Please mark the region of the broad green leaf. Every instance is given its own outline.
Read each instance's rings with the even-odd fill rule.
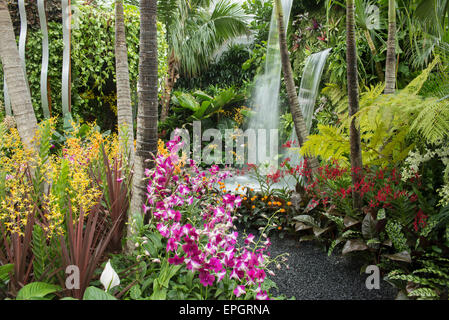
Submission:
[[[30,300],[43,299],[47,295],[61,290],[61,287],[56,285],[50,284],[43,282],[33,282],[26,285],[19,291],[17,295],[16,300]]]
[[[209,101],[213,100],[213,97],[212,97],[208,95],[202,91],[200,90],[198,90],[194,92],[193,95],[196,98],[198,98],[203,101]]]
[[[105,291],[93,286],[89,286],[85,291],[83,298],[83,300],[117,300],[115,297]]]
[[[194,112],[198,110],[200,107],[200,105],[191,94],[180,92],[176,92],[175,95],[177,103],[182,107],[190,110]]]

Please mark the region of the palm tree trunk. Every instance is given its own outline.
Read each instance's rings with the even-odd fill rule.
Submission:
[[[278,28],[282,66],[286,87],[290,109],[292,115],[294,126],[298,139],[299,145],[301,146],[308,140],[308,133],[303,115],[301,111],[298,97],[293,77],[293,73],[289,58],[289,54],[287,45],[286,32],[282,7],[281,0],[275,0],[275,6],[277,17]],[[319,165],[318,161],[315,157],[307,158],[307,162],[312,171],[313,175],[317,172]]]
[[[146,192],[145,169],[153,167],[154,162],[146,160],[151,158],[151,154],[156,155],[157,151],[158,133],[157,129],[158,113],[158,66],[157,43],[157,27],[156,23],[157,11],[157,0],[140,0],[140,41],[139,64],[138,96],[139,98],[137,118],[137,142],[134,163],[133,188],[129,219],[128,238],[136,232],[134,230],[133,215],[142,215],[142,206],[146,201]],[[129,240],[127,246],[129,251],[133,250],[134,246]]]
[[[367,42],[369,46],[374,59],[375,56],[377,56],[377,50],[370,34],[369,30],[364,30],[364,33],[367,40]],[[385,80],[384,73],[382,69],[382,67],[379,61],[375,61],[375,67],[377,75],[379,79],[379,81],[384,82]]]
[[[164,88],[164,95],[162,99],[162,108],[160,118],[161,122],[165,121],[168,116],[170,102],[171,98],[171,94],[175,84],[178,78],[179,78],[177,62],[176,61],[174,52],[172,49],[170,56],[168,60],[168,71],[165,79]]]
[[[123,0],[116,0],[115,7],[116,16],[115,37],[115,49],[116,71],[117,104],[118,126],[120,144],[124,153],[130,155],[129,163],[131,163],[134,155],[134,139],[133,114],[132,110],[129,77],[128,59],[125,30]]]
[[[355,19],[354,0],[347,0],[346,24],[347,32],[347,37],[346,41],[347,45],[347,80],[348,92],[349,116],[351,117],[358,112],[359,108],[358,76],[357,73],[357,58],[355,34]],[[360,132],[356,125],[356,120],[352,119],[350,127],[350,157],[352,172],[352,181],[353,185],[360,181],[363,165],[362,161]],[[360,194],[353,189],[352,191],[353,201],[353,206],[354,210],[360,210],[362,206],[362,200]]]
[[[3,67],[9,95],[14,116],[19,134],[24,145],[28,148],[33,149],[34,145],[32,141],[37,127],[37,122],[31,100],[31,96],[27,84],[24,72],[19,55],[11,19],[5,0],[0,0],[0,56]]]
[[[386,68],[385,75],[386,83],[384,93],[386,94],[390,94],[395,92],[396,78],[396,55],[395,51],[396,41],[396,15],[395,0],[389,0],[388,19],[388,34],[387,47]]]

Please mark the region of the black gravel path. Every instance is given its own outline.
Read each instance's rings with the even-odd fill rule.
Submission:
[[[369,274],[360,274],[361,262],[354,257],[346,256],[336,253],[328,256],[318,244],[311,242],[299,242],[297,238],[287,237],[281,239],[276,235],[271,235],[270,239],[272,243],[271,247],[268,251],[272,257],[289,252],[288,262],[289,270],[284,265],[280,270],[272,268],[276,275],[268,277],[277,284],[279,290],[271,289],[272,293],[276,295],[282,294],[289,298],[294,297],[298,300],[393,300],[396,296],[397,290],[388,283],[381,280],[379,289],[370,290],[366,288],[365,282]]]

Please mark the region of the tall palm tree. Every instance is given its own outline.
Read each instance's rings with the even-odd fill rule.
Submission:
[[[298,97],[293,77],[293,73],[290,61],[286,36],[286,30],[284,24],[284,17],[281,0],[275,0],[275,7],[277,18],[278,31],[279,35],[280,50],[283,74],[287,92],[290,109],[292,115],[294,126],[298,139],[299,145],[302,146],[307,140],[308,133],[303,115],[301,111]],[[316,173],[319,166],[318,160],[314,156],[306,159],[314,175]]]
[[[158,66],[157,43],[157,4],[156,0],[140,0],[140,41],[139,64],[138,97],[137,128],[137,135],[136,152],[134,158],[134,169],[131,205],[130,206],[128,236],[134,233],[134,225],[132,221],[134,214],[142,214],[142,206],[146,200],[146,184],[144,178],[144,174],[145,170],[153,165],[153,161],[146,161],[151,158],[151,154],[156,155],[157,151],[158,134],[157,130],[158,120]],[[128,245],[128,250],[132,250],[132,244],[129,240]]]
[[[5,0],[0,0],[0,56],[3,67],[9,95],[14,116],[19,134],[24,145],[31,149],[34,147],[32,142],[37,126],[37,122],[31,100],[31,96],[27,84],[19,53],[17,47],[13,26],[6,2]]]
[[[390,94],[395,92],[396,78],[396,24],[396,11],[395,0],[388,0],[388,29],[387,52],[386,62],[385,81],[385,87],[384,94]]]
[[[246,21],[247,17],[239,4],[229,0],[220,0],[216,1],[206,0],[159,0],[159,18],[167,27],[167,42],[169,47],[168,72],[165,81],[165,90],[162,100],[161,122],[165,120],[168,114],[171,92],[177,80],[181,75],[189,77],[195,76],[209,64],[216,50],[228,40],[248,33],[249,31]]]
[[[129,154],[130,156],[129,162],[132,163],[134,148],[133,114],[132,111],[130,86],[129,77],[128,58],[124,19],[124,15],[123,0],[115,0],[115,49],[116,71],[117,104],[117,111],[120,143],[123,148],[123,152]]]
[[[351,117],[359,111],[359,99],[357,67],[357,58],[355,32],[355,16],[354,0],[347,0],[346,5],[346,37],[347,51],[346,55],[347,63],[347,76],[349,115]],[[352,177],[353,185],[360,181],[360,174],[363,167],[361,149],[361,140],[359,128],[357,128],[355,118],[353,118],[350,127],[350,157],[351,167],[353,172]],[[362,200],[360,194],[353,189],[353,205],[354,209],[361,209],[362,205]]]

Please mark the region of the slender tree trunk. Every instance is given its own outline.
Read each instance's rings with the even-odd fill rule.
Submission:
[[[386,94],[390,94],[395,92],[396,78],[396,55],[395,51],[396,43],[396,15],[395,0],[389,0],[388,19],[388,32],[387,49],[386,66],[385,77],[386,81],[384,93]]]
[[[142,215],[142,207],[146,200],[146,189],[145,170],[153,166],[155,162],[146,160],[151,159],[151,154],[156,155],[157,151],[158,133],[157,129],[158,113],[158,67],[157,44],[157,27],[156,23],[157,11],[157,0],[140,0],[140,16],[141,20],[140,31],[139,72],[138,89],[138,96],[139,98],[137,120],[137,142],[134,165],[133,190],[130,211],[130,218],[128,230],[128,238],[134,233],[133,215]],[[128,241],[128,251],[132,251],[134,247],[131,241]]]
[[[0,0],[0,56],[2,63],[12,108],[18,131],[24,145],[31,149],[35,147],[32,141],[37,127],[37,122],[31,100],[31,96],[27,84],[21,61],[17,47],[14,31],[7,5],[5,0]]]
[[[371,37],[369,30],[364,30],[364,33],[367,40],[367,42],[369,46],[374,60],[374,57],[378,55],[374,42]],[[382,66],[379,61],[375,61],[375,67],[377,75],[379,79],[379,81],[384,82],[385,80],[384,73],[382,69]]]
[[[293,118],[294,126],[298,139],[299,145],[301,146],[308,140],[308,133],[303,115],[301,111],[298,97],[293,77],[293,73],[290,61],[286,36],[286,30],[284,24],[284,17],[281,0],[275,0],[275,6],[277,17],[278,28],[282,66],[286,87],[290,109]],[[318,160],[314,157],[307,158],[308,166],[312,169],[312,173],[315,174],[319,166]]]
[[[116,71],[117,104],[118,126],[120,144],[124,153],[130,155],[129,163],[132,163],[134,155],[134,141],[133,114],[132,110],[129,77],[128,59],[125,30],[123,0],[116,0],[115,5],[116,20],[115,31],[115,49]]]
[[[164,88],[164,95],[162,99],[162,108],[160,118],[161,122],[165,121],[168,116],[169,109],[172,91],[179,77],[178,70],[178,66],[174,54],[173,49],[170,56],[168,60],[168,72],[165,79]]]
[[[347,0],[346,24],[347,32],[347,57],[347,82],[348,90],[349,116],[351,117],[358,112],[359,108],[358,76],[357,71],[357,58],[355,32],[355,15],[354,0]],[[355,119],[352,119],[350,126],[350,157],[352,172],[352,179],[353,185],[360,181],[363,167],[361,149],[361,141],[359,128],[357,128]],[[359,192],[356,192],[353,187],[352,193],[353,197],[353,206],[355,210],[360,210],[362,206],[362,200]]]

